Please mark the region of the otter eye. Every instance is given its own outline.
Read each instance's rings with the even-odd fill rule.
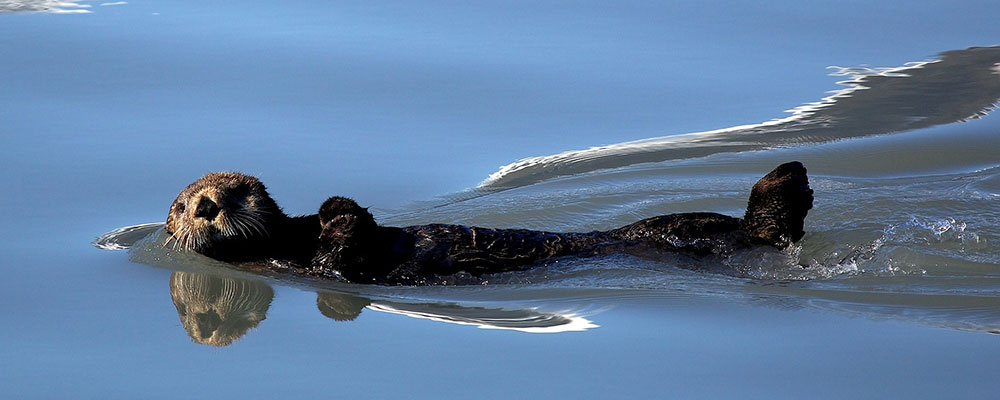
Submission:
[[[233,187],[235,188],[230,188],[223,192],[221,196],[221,204],[225,204],[226,208],[233,209],[237,209],[242,202],[246,195],[245,190],[241,190],[240,187]]]
[[[248,186],[241,185],[233,188],[228,192],[231,197],[242,198],[248,196],[250,192]]]

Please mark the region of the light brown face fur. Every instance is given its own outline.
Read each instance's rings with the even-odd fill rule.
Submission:
[[[167,243],[175,248],[195,251],[215,258],[224,259],[229,255],[244,254],[269,237],[276,222],[285,217],[262,183],[255,177],[233,172],[208,174],[186,187],[177,197],[171,206],[166,222],[166,229],[170,236]]]

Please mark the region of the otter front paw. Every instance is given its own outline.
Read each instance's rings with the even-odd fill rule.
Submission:
[[[326,200],[320,208],[318,214],[321,224],[325,226],[334,219],[339,216],[346,215],[352,215],[369,222],[374,226],[374,219],[367,209],[360,206],[353,200],[345,197],[335,196]]]
[[[371,246],[378,227],[373,217],[369,212],[350,199],[342,197],[331,197],[321,207],[318,213],[322,229],[318,239],[318,247],[316,255],[311,262],[314,272],[319,273],[333,271],[344,274],[344,278],[357,282],[366,282],[350,272],[361,270],[373,256]]]

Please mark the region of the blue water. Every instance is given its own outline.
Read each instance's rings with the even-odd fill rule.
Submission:
[[[115,5],[0,2],[0,140],[0,222],[0,248],[3,258],[0,396],[14,398],[114,398],[335,396],[371,398],[848,397],[989,398],[1000,389],[991,369],[1000,352],[1000,257],[1000,119],[986,107],[996,92],[989,68],[995,49],[971,58],[968,47],[997,45],[999,8],[994,2],[900,2],[660,4],[641,2],[432,2],[131,2]],[[312,213],[328,195],[350,195],[388,224],[444,222],[557,230],[605,229],[661,213],[692,211],[741,212],[749,185],[775,165],[793,158],[806,162],[818,198],[797,254],[755,254],[720,264],[740,274],[707,272],[685,260],[596,259],[493,278],[487,287],[383,288],[257,276],[167,251],[148,238],[127,251],[106,251],[90,245],[96,236],[120,227],[162,221],[176,192],[209,170],[237,170],[260,176],[287,213]],[[916,73],[861,90],[808,119],[831,123],[802,131],[754,124],[790,116],[783,111],[820,100],[858,74],[874,84],[881,68],[934,60],[918,72],[944,66],[930,81]],[[680,150],[665,137],[737,127],[765,134],[733,148],[728,137],[698,151]],[[219,314],[230,333],[207,336],[212,323],[187,319],[180,312],[200,308]],[[567,328],[530,333],[540,325]],[[980,110],[983,118],[957,123]],[[813,265],[804,275],[789,267]]]

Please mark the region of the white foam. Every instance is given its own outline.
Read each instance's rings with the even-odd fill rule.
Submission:
[[[600,326],[578,314],[572,313],[561,314],[557,313],[546,313],[538,312],[538,315],[565,319],[567,323],[551,326],[520,326],[523,320],[512,320],[506,321],[501,318],[476,318],[464,316],[460,317],[423,310],[407,310],[395,307],[391,305],[379,303],[373,303],[366,307],[372,310],[416,318],[461,325],[477,326],[482,329],[510,330],[529,333],[556,333],[578,331],[583,331],[599,327]],[[519,323],[505,326],[504,322]]]

